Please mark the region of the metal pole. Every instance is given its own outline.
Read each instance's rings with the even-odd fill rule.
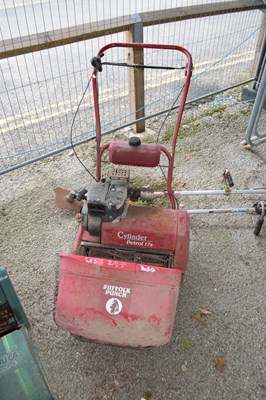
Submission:
[[[228,208],[224,209],[197,209],[187,210],[187,212],[189,215],[194,214],[209,214],[224,213],[238,213],[255,214],[256,212],[255,208]]]
[[[264,55],[263,68],[258,90],[256,97],[251,115],[249,121],[245,135],[245,142],[242,144],[248,144],[251,146],[256,146],[266,142],[266,133],[260,134],[257,131],[257,127],[266,96],[266,52]],[[265,37],[266,40],[266,34]]]
[[[230,190],[211,190],[191,191],[186,191],[174,192],[174,195],[177,196],[196,195],[224,195],[228,196],[233,195],[254,194],[266,194],[266,188],[264,189],[242,189],[236,190],[238,189]]]
[[[247,189],[219,190],[210,190],[188,191],[174,191],[173,193],[175,197],[189,196],[202,195],[213,195],[211,196],[220,195],[224,195],[228,196],[233,195],[257,195],[262,194],[266,195],[266,187],[265,189],[261,188],[263,189]],[[156,197],[167,197],[168,195],[167,191],[161,192],[155,192],[141,191],[140,198],[143,200],[151,200],[155,198]]]
[[[262,64],[265,52],[266,52],[266,37],[265,26],[264,26],[266,22],[266,13],[263,12],[263,14],[261,24],[262,26],[259,32],[259,34],[256,52],[257,53],[259,52],[259,55],[255,54],[255,59],[258,58],[256,69],[255,73],[256,79],[253,84],[252,87],[253,90],[256,90],[258,85],[260,81]]]

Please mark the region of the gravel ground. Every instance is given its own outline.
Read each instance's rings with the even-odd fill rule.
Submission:
[[[6,267],[31,323],[31,333],[56,399],[103,400],[178,400],[209,400],[218,399],[261,400],[266,398],[265,365],[265,285],[264,281],[266,225],[262,229],[261,233],[257,238],[253,233],[257,217],[248,215],[195,215],[191,217],[190,260],[179,298],[173,335],[169,344],[163,347],[146,350],[137,350],[80,342],[67,333],[58,329],[53,320],[54,298],[59,252],[71,252],[77,225],[74,215],[70,211],[57,209],[55,205],[53,188],[60,186],[76,189],[88,186],[90,179],[75,158],[66,153],[54,158],[26,167],[3,176],[0,182],[1,195],[0,211],[1,215],[0,264]],[[186,121],[184,138],[178,140],[175,175],[175,189],[219,189],[224,169],[228,167],[238,188],[266,187],[266,166],[265,144],[251,151],[244,150],[240,143],[246,128],[249,116],[249,105],[235,104],[206,116],[206,108],[213,111],[213,105],[202,105],[187,112],[193,123]],[[262,198],[258,196],[212,197],[182,198],[182,206],[188,209],[210,207],[252,207],[254,202]],[[204,307],[212,311],[204,325],[190,316]],[[225,361],[225,366],[217,363],[217,357],[220,362]],[[91,158],[88,151],[87,161],[89,165]],[[191,135],[191,127],[197,128]]]

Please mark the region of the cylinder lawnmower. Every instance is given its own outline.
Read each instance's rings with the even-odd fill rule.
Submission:
[[[96,166],[96,181],[90,184],[88,189],[77,192],[56,188],[57,206],[75,210],[79,213],[80,221],[72,254],[60,254],[59,282],[55,313],[55,322],[62,329],[71,333],[81,339],[122,346],[137,347],[160,346],[165,344],[170,340],[173,329],[180,286],[187,267],[189,251],[189,211],[178,209],[177,197],[183,192],[173,192],[172,183],[176,142],[192,74],[192,59],[190,53],[181,46],[128,43],[113,43],[102,48],[92,60],[93,69],[92,80],[96,128],[97,161]],[[98,98],[98,87],[97,78],[102,69],[102,59],[105,52],[114,47],[120,48],[170,50],[182,53],[186,58],[185,79],[172,138],[171,151],[157,143],[143,143],[138,136],[130,137],[128,141],[113,140],[106,144],[101,145],[101,127]],[[134,200],[141,198],[147,199],[151,194],[131,186],[126,166],[153,168],[159,166],[162,155],[168,160],[167,190],[153,195],[168,196],[171,208],[156,208],[129,204],[129,199]],[[101,168],[103,155],[107,155],[113,168],[108,176],[103,176]],[[257,205],[257,211],[263,223],[265,211],[264,205]],[[228,170],[225,176],[232,187],[231,177]],[[135,64],[134,68],[143,68]]]

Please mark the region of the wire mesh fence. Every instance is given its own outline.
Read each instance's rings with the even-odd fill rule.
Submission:
[[[8,39],[15,42],[15,38],[22,38],[28,35],[42,34],[49,43],[49,31],[68,29],[75,35],[75,27],[93,22],[98,29],[104,29],[110,19],[114,28],[112,34],[73,43],[0,60],[0,164],[2,173],[31,161],[71,147],[70,130],[78,103],[86,87],[92,71],[91,58],[96,55],[100,48],[109,43],[127,41],[128,21],[130,17],[135,15],[193,5],[201,6],[203,1],[151,0],[145,2],[112,0],[104,1],[79,0],[75,1],[48,0],[44,1],[24,0],[5,0],[0,7],[0,39],[4,45]],[[173,22],[160,21],[160,24],[143,27],[143,42],[183,46],[192,53],[194,68],[189,97],[190,101],[239,83],[253,79],[253,67],[258,35],[263,27],[261,11],[255,10],[226,14],[216,15],[215,5],[223,1],[204,1],[214,7],[213,14],[202,18]],[[114,130],[126,125],[132,120],[132,112],[129,103],[132,88],[128,84],[128,67],[104,65],[99,84],[102,132]],[[168,69],[144,69],[144,95],[145,117],[150,117],[171,108],[179,92],[184,76],[184,70]],[[74,144],[95,137],[95,126],[92,91],[88,88],[75,120],[72,136]],[[144,63],[149,66],[156,65],[172,68],[185,67],[183,60],[172,52],[149,50],[144,53]],[[103,62],[126,63],[129,57],[125,49],[113,50],[103,57]],[[124,19],[124,31],[115,28],[119,18]],[[150,118],[147,124],[152,127],[154,119]]]

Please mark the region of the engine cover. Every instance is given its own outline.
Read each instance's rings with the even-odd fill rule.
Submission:
[[[127,207],[127,180],[119,179],[111,179],[105,182],[96,182],[92,184],[87,193],[87,202],[83,205],[81,213],[81,219],[83,228],[88,231],[92,236],[100,236],[102,222],[110,222],[119,221],[126,215]]]

